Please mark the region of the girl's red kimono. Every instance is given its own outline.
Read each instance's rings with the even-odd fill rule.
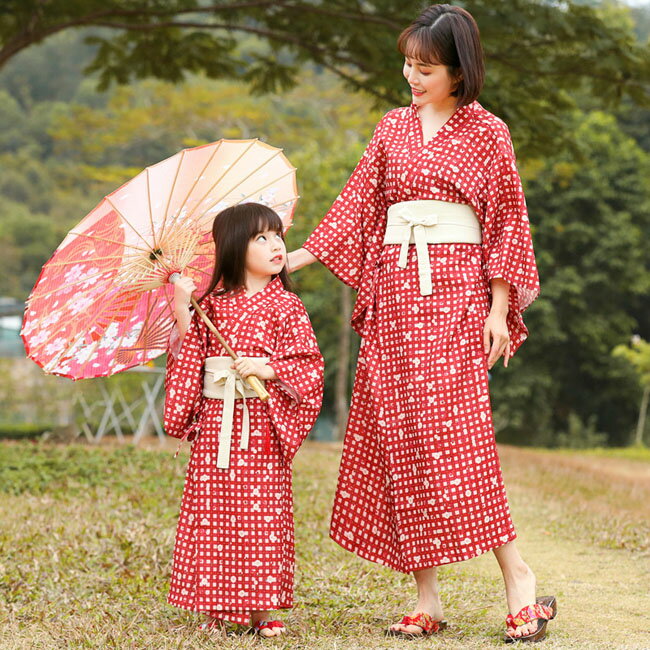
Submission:
[[[221,470],[216,465],[224,400],[203,397],[204,359],[227,354],[200,318],[195,315],[175,361],[171,354],[166,378],[165,429],[169,435],[181,438],[188,433],[193,440],[176,536],[168,603],[246,625],[252,610],[274,610],[293,606],[294,542],[291,460],[314,424],[321,406],[323,381],[323,361],[307,314],[298,296],[285,290],[277,277],[258,293],[249,298],[243,294],[205,297],[201,305],[212,322],[241,357],[267,357],[279,380],[265,382],[271,397],[265,404],[257,397],[246,398],[249,438],[246,449],[240,448],[245,412],[242,398],[235,401],[229,467]]]
[[[362,339],[330,534],[341,545],[363,557],[405,572],[467,559],[515,539],[496,449],[488,388],[487,356],[483,350],[483,327],[490,308],[490,279],[502,278],[511,284],[507,322],[513,354],[528,334],[520,314],[540,292],[525,202],[508,129],[502,121],[475,102],[459,108],[430,141],[424,143],[416,106],[394,109],[382,118],[362,158],[337,200],[304,246],[344,282],[359,291],[351,323]],[[407,268],[397,267],[400,245],[383,245],[387,208],[397,202],[430,199],[467,204],[473,208],[482,226],[482,244],[428,244],[434,292],[423,296],[420,292],[415,246],[410,245]]]

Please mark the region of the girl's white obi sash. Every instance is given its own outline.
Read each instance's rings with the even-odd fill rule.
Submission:
[[[217,468],[229,468],[234,408],[236,399],[243,399],[243,412],[240,445],[240,449],[249,449],[250,421],[246,398],[258,396],[235,369],[230,368],[233,362],[232,357],[209,357],[205,359],[203,396],[213,399],[220,399],[224,401],[221,426],[218,438]],[[269,362],[269,358],[258,357],[248,357],[265,363]]]
[[[398,266],[406,269],[409,244],[415,244],[417,253],[418,271],[421,295],[430,295],[432,291],[431,269],[429,260],[428,243],[467,243],[480,244],[482,240],[481,227],[471,205],[435,200],[415,200],[396,203],[390,206],[387,213],[387,226],[383,244],[401,244]]]

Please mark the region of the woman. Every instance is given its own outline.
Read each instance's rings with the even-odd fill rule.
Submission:
[[[506,641],[542,639],[555,612],[555,598],[535,599],[535,577],[517,550],[495,443],[488,389],[488,370],[503,356],[504,367],[528,334],[521,315],[540,291],[524,198],[507,125],[476,102],[485,76],[478,26],[467,11],[450,5],[432,5],[399,36],[398,47],[405,57],[403,73],[412,91],[412,105],[390,111],[381,119],[363,156],[337,200],[302,248],[289,254],[289,268],[296,270],[318,259],[344,282],[359,291],[351,323],[362,339],[331,525],[331,538],[359,556],[414,575],[419,595],[415,610],[389,629],[392,634],[420,636],[445,628],[435,568],[493,550],[504,576],[508,609]]]

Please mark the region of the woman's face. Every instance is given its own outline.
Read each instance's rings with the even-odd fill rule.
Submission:
[[[432,103],[436,107],[442,107],[449,103],[451,98],[455,104],[456,98],[451,96],[457,84],[449,74],[447,66],[436,63],[426,63],[406,56],[403,69],[403,73],[411,89],[413,101],[417,107]]]

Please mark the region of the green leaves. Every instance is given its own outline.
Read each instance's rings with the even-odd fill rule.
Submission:
[[[99,88],[150,76],[178,83],[188,73],[202,73],[211,78],[237,78],[249,81],[256,92],[280,91],[292,87],[301,78],[301,64],[308,61],[333,71],[352,89],[365,91],[382,108],[409,102],[408,88],[401,75],[401,56],[396,49],[397,34],[422,11],[420,0],[406,0],[398,5],[390,0],[373,0],[357,6],[345,0],[241,3],[222,1],[205,6],[193,0],[162,1],[136,0],[127,3],[120,0],[77,2],[26,0],[11,3],[13,11],[0,14],[0,66],[25,48],[57,32],[77,27],[92,27],[102,29],[88,40],[97,47],[95,58],[86,71],[99,74]],[[638,105],[649,106],[650,50],[637,42],[627,9],[611,5],[602,8],[570,3],[543,3],[532,0],[512,0],[508,3],[474,0],[464,4],[480,25],[487,64],[487,82],[481,99],[486,107],[503,117],[511,127],[520,153],[549,153],[570,136],[560,115],[575,104],[581,94],[611,109],[625,96]],[[252,34],[267,45],[265,52],[242,60],[237,52],[236,41]]]

